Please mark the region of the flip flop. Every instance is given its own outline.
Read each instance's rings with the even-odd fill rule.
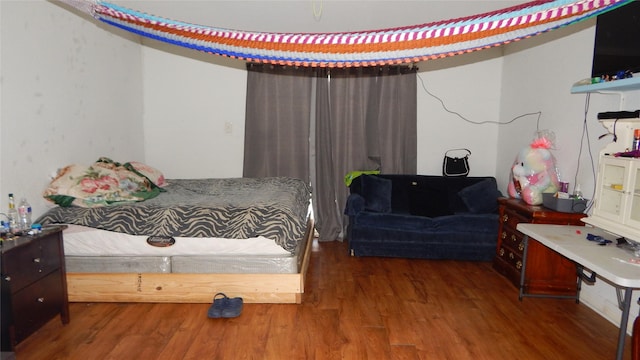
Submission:
[[[208,318],[233,318],[239,316],[242,310],[243,304],[243,299],[240,297],[231,298],[227,297],[224,293],[217,293],[213,299],[213,303],[208,311]]]

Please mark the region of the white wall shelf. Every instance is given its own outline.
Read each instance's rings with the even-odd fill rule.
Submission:
[[[599,91],[605,92],[609,91],[614,92],[618,92],[634,90],[640,90],[640,77],[634,77],[630,78],[593,84],[572,86],[571,93],[574,94],[582,93],[601,92]]]

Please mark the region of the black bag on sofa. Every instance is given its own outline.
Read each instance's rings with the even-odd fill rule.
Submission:
[[[468,159],[471,154],[470,150],[463,148],[459,149],[452,149],[445,152],[443,163],[443,176],[451,177],[462,176],[467,176],[470,170],[468,162]],[[457,157],[449,156],[449,153],[453,151],[457,151],[462,150],[468,153],[463,157]]]

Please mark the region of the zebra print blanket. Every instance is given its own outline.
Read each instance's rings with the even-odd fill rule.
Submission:
[[[74,224],[135,235],[185,237],[206,237],[243,238],[262,236],[275,240],[278,245],[291,252],[295,250],[297,242],[304,237],[309,207],[311,188],[301,180],[290,178],[273,178],[184,179],[167,180],[166,191],[154,198],[142,202],[102,207],[54,207],[36,221],[44,225],[55,223]]]

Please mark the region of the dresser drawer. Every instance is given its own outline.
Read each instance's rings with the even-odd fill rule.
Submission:
[[[501,242],[501,246],[507,248],[521,257],[523,253],[524,249],[524,235],[516,230],[508,227],[504,227],[500,230]]]
[[[510,267],[519,273],[521,271],[523,264],[522,259],[522,252],[520,251],[519,253],[510,248],[505,246],[501,246],[497,253],[497,257],[498,257],[505,263]]]
[[[518,286],[521,276],[521,269],[515,269],[517,268],[505,260],[509,257],[502,257],[497,255],[494,260],[494,267],[499,273],[503,275],[514,285]]]
[[[39,281],[28,286],[13,294],[11,301],[11,306],[14,314],[13,322],[15,334],[14,342],[18,343],[28,336],[51,319],[61,312],[66,296],[63,290],[60,286],[62,279],[61,271],[54,271]]]
[[[501,219],[503,225],[512,229],[516,229],[518,223],[527,223],[531,220],[521,215],[516,212],[509,209],[504,209]]]

